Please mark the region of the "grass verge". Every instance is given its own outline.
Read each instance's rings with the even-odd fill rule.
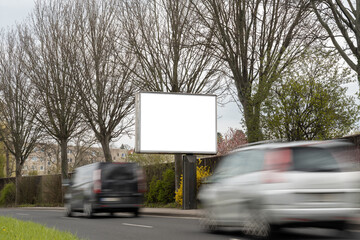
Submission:
[[[49,239],[56,240],[80,240],[79,238],[69,232],[62,232],[57,230],[53,228],[48,228],[40,224],[35,223],[31,222],[23,221],[12,218],[0,216],[0,239],[3,240],[45,240]]]

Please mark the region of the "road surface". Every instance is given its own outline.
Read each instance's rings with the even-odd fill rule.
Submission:
[[[81,213],[71,218],[65,217],[63,211],[59,210],[46,210],[15,208],[0,209],[0,215],[8,216],[23,220],[35,222],[64,231],[69,231],[83,239],[94,240],[141,240],[139,239],[154,240],[168,239],[175,240],[189,240],[193,239],[200,240],[222,239],[231,240],[246,240],[250,238],[242,235],[240,231],[232,229],[227,229],[216,234],[205,233],[199,228],[198,219],[193,217],[150,216],[146,215],[135,218],[133,215],[124,213],[113,216],[106,214],[100,214],[92,219],[84,218]],[[327,229],[285,229],[282,233],[278,234],[274,239],[312,239],[316,240],[335,239],[360,239],[360,231],[354,229],[345,234],[335,230]]]

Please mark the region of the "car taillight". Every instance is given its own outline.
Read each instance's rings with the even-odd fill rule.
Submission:
[[[264,183],[280,183],[285,182],[284,176],[283,173],[284,172],[290,169],[290,166],[292,161],[291,157],[292,152],[291,149],[279,149],[281,150],[276,150],[267,152],[265,155],[265,170],[266,170],[264,174]]]
[[[144,173],[141,168],[137,170],[138,184],[138,192],[141,193],[145,193],[147,191],[147,187]]]
[[[101,193],[101,171],[100,169],[93,171],[93,182],[94,180],[93,191],[95,193]]]

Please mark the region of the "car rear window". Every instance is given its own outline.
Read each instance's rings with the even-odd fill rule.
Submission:
[[[101,175],[103,180],[131,180],[135,178],[136,178],[136,172],[134,168],[136,166],[133,164],[122,164],[112,163],[110,164],[106,164],[102,165]]]
[[[293,148],[293,170],[297,171],[314,172],[339,172],[340,170],[339,166],[337,162],[330,152],[326,149],[313,147],[300,147],[296,148]]]

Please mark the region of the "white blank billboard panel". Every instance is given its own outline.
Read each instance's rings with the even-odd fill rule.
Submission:
[[[175,94],[163,93],[139,93],[136,97],[136,142],[135,151],[139,153],[193,153],[216,154],[217,150],[216,107],[216,96],[211,95]]]

